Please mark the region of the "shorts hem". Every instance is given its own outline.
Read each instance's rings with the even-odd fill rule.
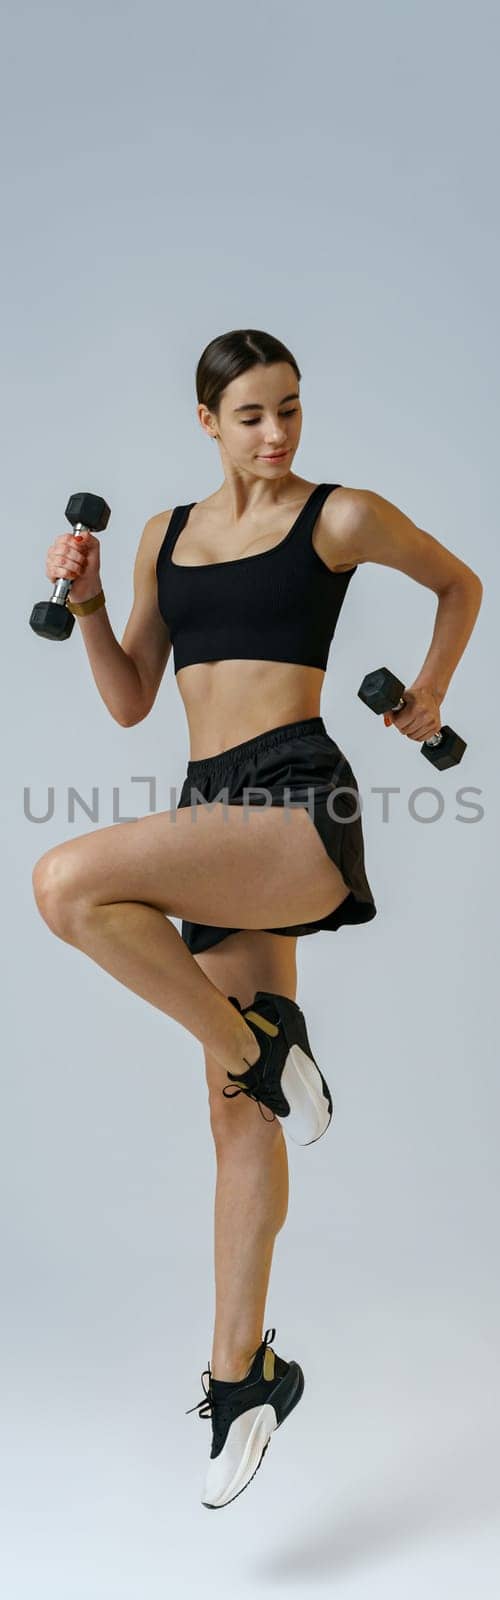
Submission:
[[[303,937],[323,931],[338,931],[342,926],[363,924],[373,920],[377,914],[377,907],[373,901],[362,901],[351,889],[342,903],[331,913],[324,918],[306,923],[281,927],[264,928],[260,930],[250,930],[242,928],[220,928],[198,924],[195,935],[189,934],[183,924],[182,937],[192,954],[200,954],[223,941],[227,937],[233,933],[248,931],[263,931],[287,937]]]

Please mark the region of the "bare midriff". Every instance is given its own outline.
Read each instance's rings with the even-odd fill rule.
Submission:
[[[325,674],[321,669],[281,662],[245,659],[217,661],[193,664],[180,669],[177,674],[177,682],[186,713],[190,738],[190,759],[194,760],[221,753],[225,750],[272,728],[319,715],[321,689]]]
[[[271,660],[225,659],[187,665],[177,671],[176,680],[186,713],[190,739],[190,760],[212,756],[276,727],[320,715],[320,702],[325,673],[321,668]],[[218,492],[192,507],[187,526],[182,529],[173,550],[173,564],[189,567],[234,560],[266,551],[279,544],[286,535],[315,486],[306,480],[291,479],[289,500],[267,512],[265,533],[262,528],[262,515],[258,524],[242,518],[237,528],[226,526]],[[348,565],[339,536],[338,563],[331,567],[331,515],[328,542],[321,509],[313,529],[313,546],[330,570],[345,570]]]

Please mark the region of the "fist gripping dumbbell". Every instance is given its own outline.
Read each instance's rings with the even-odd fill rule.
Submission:
[[[405,705],[404,694],[404,684],[399,680],[387,668],[383,667],[365,675],[357,695],[367,706],[378,714],[390,711],[397,711]],[[444,770],[459,763],[467,746],[465,741],[446,724],[439,732],[426,739],[420,748],[420,752],[439,770]]]
[[[54,640],[63,640],[69,637],[73,629],[75,617],[67,608],[66,601],[74,579],[59,578],[56,582],[52,594],[48,600],[35,604],[29,619],[31,628],[42,637]],[[95,534],[100,533],[106,528],[110,515],[110,509],[103,497],[87,492],[80,492],[70,496],[64,515],[72,525],[76,537],[87,531]]]

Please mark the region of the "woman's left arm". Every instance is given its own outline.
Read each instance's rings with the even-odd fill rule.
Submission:
[[[433,634],[429,649],[417,677],[404,691],[405,705],[400,711],[387,713],[384,720],[412,738],[421,740],[438,731],[441,725],[439,709],[457,665],[463,654],[475,624],[482,600],[483,586],[479,575],[430,534],[417,526],[393,504],[372,491],[353,490],[348,522],[349,554],[354,562],[371,561],[398,569],[435,592],[438,598]]]

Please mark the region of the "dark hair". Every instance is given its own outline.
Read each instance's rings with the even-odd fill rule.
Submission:
[[[281,341],[262,331],[253,329],[237,329],[216,337],[207,345],[200,358],[196,371],[196,390],[198,402],[204,404],[218,419],[222,394],[229,383],[241,374],[255,365],[269,365],[279,362],[289,362],[296,372],[297,380],[301,380],[301,373],[294,357]]]

